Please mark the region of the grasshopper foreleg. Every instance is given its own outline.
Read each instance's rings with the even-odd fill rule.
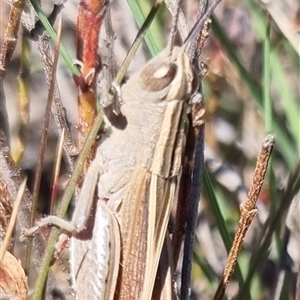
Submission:
[[[56,216],[49,216],[40,220],[35,227],[28,230],[23,234],[26,236],[31,235],[41,227],[49,225],[57,226],[64,230],[72,236],[71,243],[71,251],[70,258],[72,283],[76,299],[87,299],[88,294],[92,289],[94,297],[88,299],[104,299],[112,300],[117,280],[120,258],[120,235],[119,226],[116,218],[112,211],[108,208],[104,200],[97,200],[94,196],[96,187],[101,174],[101,168],[95,159],[91,164],[87,172],[73,216],[71,221],[64,220]]]
[[[41,219],[35,226],[24,231],[23,234],[26,237],[33,235],[37,231],[42,227],[52,225],[56,226],[64,230],[72,235],[77,234],[86,229],[86,225],[90,215],[92,208],[94,200],[94,194],[100,172],[99,171],[99,165],[94,160],[91,164],[85,177],[85,180],[82,187],[79,198],[77,202],[76,207],[74,211],[73,216],[71,221],[66,220],[53,215],[48,216]]]

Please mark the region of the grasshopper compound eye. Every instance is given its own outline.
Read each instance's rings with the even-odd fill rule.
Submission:
[[[141,72],[140,77],[140,81],[141,85],[145,90],[149,91],[153,91],[153,92],[162,90],[163,89],[169,85],[173,80],[176,74],[177,68],[177,66],[173,63],[167,62],[163,63],[155,62],[157,63],[150,64]]]

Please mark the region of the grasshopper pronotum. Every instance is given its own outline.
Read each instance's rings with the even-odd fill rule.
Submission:
[[[174,47],[163,51],[132,76],[121,88],[122,105],[120,109],[127,122],[126,128],[113,127],[111,133],[105,135],[89,168],[71,222],[62,221],[53,216],[47,217],[40,222],[39,226],[52,223],[73,233],[71,258],[73,283],[77,299],[162,299],[174,299],[173,274],[175,266],[172,257],[168,227],[172,206],[177,197],[181,175],[188,123],[187,115],[191,112],[191,98],[196,93],[200,78],[183,47]],[[158,275],[159,260],[163,255],[168,258],[161,264],[160,271],[164,276]],[[212,9],[201,19],[206,20]],[[97,197],[96,202],[94,195],[97,186]]]

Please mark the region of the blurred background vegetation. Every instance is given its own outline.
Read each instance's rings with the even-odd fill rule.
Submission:
[[[201,58],[208,66],[208,72],[203,81],[204,102],[206,107],[205,126],[206,145],[205,156],[208,175],[204,177],[204,186],[200,203],[192,277],[192,299],[212,299],[226,261],[227,253],[220,232],[222,227],[233,238],[239,218],[239,205],[246,197],[247,190],[251,183],[257,156],[263,140],[267,133],[275,133],[276,143],[266,180],[258,204],[258,216],[251,226],[238,262],[242,277],[235,273],[227,291],[227,299],[248,299],[243,289],[250,290],[250,299],[295,299],[297,275],[299,286],[300,254],[300,205],[299,184],[300,107],[299,87],[300,79],[300,5],[298,0],[256,1],[252,0],[224,1],[217,8],[212,19],[211,32],[203,50]],[[29,186],[34,175],[48,90],[42,66],[35,43],[26,38],[26,30],[20,30],[16,50],[7,70],[3,85],[2,102],[5,94],[8,117],[11,152],[15,160],[29,178]],[[115,47],[117,67],[121,65],[123,59],[137,32],[153,3],[145,0],[120,0],[111,2],[111,15],[116,36]],[[148,59],[164,48],[168,37],[171,17],[168,11],[164,6],[159,12],[148,33],[147,40],[138,52],[129,69],[128,75],[145,64]],[[77,110],[77,93],[69,68],[61,58],[57,76],[62,99],[74,138],[76,138]],[[47,213],[46,199],[50,199],[52,172],[58,135],[54,122],[50,128],[40,197],[45,201],[40,208],[41,213]],[[75,36],[77,1],[67,1],[62,12],[62,41],[70,55],[71,59],[75,59],[76,51]],[[182,1],[188,25],[192,26],[198,14],[198,1]],[[0,45],[2,45],[10,6],[3,0],[0,5],[1,15]],[[41,5],[46,15],[50,13],[54,1],[42,1]],[[101,32],[100,54],[103,60],[105,49],[105,32]],[[68,173],[67,164],[63,164],[61,174],[61,186]],[[30,10],[26,7],[22,22],[26,22]],[[221,212],[221,217],[216,213],[215,204]],[[300,299],[300,289],[298,285],[298,299]]]

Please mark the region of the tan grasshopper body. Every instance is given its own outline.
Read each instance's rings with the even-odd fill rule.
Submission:
[[[151,299],[159,262],[164,242],[169,239],[167,228],[172,205],[177,195],[185,142],[186,115],[189,107],[188,101],[197,87],[198,77],[182,48],[175,47],[170,57],[166,50],[151,60],[142,70],[135,73],[121,88],[122,101],[121,111],[128,121],[125,129],[112,128],[112,133],[105,137],[98,149],[96,156],[88,171],[72,221],[75,225],[78,232],[73,240],[72,259],[74,288],[78,299]],[[87,224],[83,214],[89,215],[90,205],[86,205],[86,197],[91,204],[96,185],[98,185],[97,195],[100,200],[92,205],[94,209]],[[160,296],[164,299],[172,299],[172,291],[169,291],[169,296]],[[167,268],[172,267],[167,262]]]

